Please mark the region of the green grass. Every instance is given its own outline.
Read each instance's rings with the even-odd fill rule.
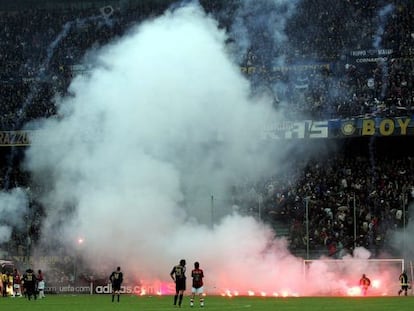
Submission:
[[[207,296],[205,299],[205,306],[203,310],[214,311],[240,310],[269,311],[281,310],[286,311],[322,311],[326,310],[341,311],[373,310],[377,311],[404,310],[414,310],[414,296],[402,297],[369,297],[347,298],[317,297],[283,298],[239,297],[230,298],[215,296]],[[63,295],[55,296],[49,295],[46,299],[34,301],[29,301],[23,298],[0,298],[0,309],[11,311],[16,310],[23,311],[27,310],[34,311],[38,310],[45,311],[104,311],[108,310],[125,311],[147,311],[170,310],[178,309],[172,305],[173,298],[169,296],[156,297],[123,295],[120,303],[112,303],[110,295],[81,295],[77,296]],[[195,307],[191,308],[189,305],[189,298],[187,295],[180,310],[201,310],[196,301]]]

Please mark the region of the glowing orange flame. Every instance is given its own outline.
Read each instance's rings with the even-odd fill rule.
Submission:
[[[239,292],[237,291],[225,290],[221,295],[221,296],[225,296],[229,297],[238,296],[239,294]],[[207,294],[202,294],[205,295]]]
[[[352,296],[360,296],[362,293],[361,288],[357,286],[352,287],[348,288],[347,293],[347,295]]]
[[[372,283],[372,287],[377,289],[380,288],[381,282],[380,280],[373,280]]]

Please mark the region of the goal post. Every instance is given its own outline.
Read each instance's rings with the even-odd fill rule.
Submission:
[[[393,296],[397,295],[400,285],[399,280],[399,275],[405,268],[404,259],[358,259],[350,258],[348,259],[329,259],[307,260],[303,260],[303,270],[304,282],[313,286],[307,286],[310,295],[347,296],[357,296],[361,295],[359,288],[359,281],[364,273],[371,281],[371,285],[368,292],[369,296]],[[316,291],[312,292],[313,288]]]

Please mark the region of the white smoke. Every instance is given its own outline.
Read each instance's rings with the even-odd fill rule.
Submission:
[[[276,170],[275,158],[271,158],[272,152],[279,147],[274,143],[264,146],[258,143],[266,120],[277,118],[267,98],[250,98],[249,84],[225,52],[226,33],[218,29],[216,21],[206,15],[198,6],[191,5],[165,14],[159,18],[141,25],[128,36],[102,50],[96,57],[95,68],[88,77],[77,77],[69,88],[72,96],[58,100],[59,118],[38,123],[39,132],[27,154],[27,166],[38,183],[46,181],[48,191],[42,200],[47,209],[48,217],[43,228],[45,243],[59,232],[67,244],[74,244],[78,236],[83,236],[82,256],[95,263],[99,259],[104,262],[118,264],[142,277],[166,278],[172,265],[182,257],[191,260],[198,260],[212,271],[214,267],[239,269],[232,274],[245,278],[239,263],[258,266],[264,260],[273,266],[281,255],[288,257],[285,242],[281,242],[278,253],[262,254],[271,245],[275,233],[252,219],[229,214],[230,207],[223,203],[217,207],[217,220],[227,214],[213,230],[205,224],[211,224],[211,194],[225,202],[229,187],[247,176],[253,180],[270,169]],[[270,272],[265,266],[259,269],[263,277]],[[74,209],[75,217],[68,217]]]
[[[397,213],[401,212],[401,225],[398,229],[394,231],[390,238],[390,243],[399,253],[402,258],[412,259],[414,255],[414,246],[411,242],[411,238],[414,232],[414,223],[408,215],[412,215],[414,208],[414,203],[412,202],[408,206],[406,212],[401,205],[401,209],[397,210],[394,215],[397,220]],[[407,268],[410,264],[412,267],[412,261],[405,263]],[[414,192],[412,191],[409,195],[414,197]],[[406,222],[406,224],[403,223]]]
[[[24,228],[25,222],[25,218],[27,211],[28,204],[28,200],[27,195],[25,190],[21,188],[14,188],[8,192],[4,191],[0,192],[0,219],[2,220],[2,224],[0,226],[0,243],[6,242],[10,240],[12,232],[13,227],[20,229]]]

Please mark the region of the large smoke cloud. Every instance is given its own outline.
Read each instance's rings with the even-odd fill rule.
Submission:
[[[14,188],[8,192],[0,192],[0,216],[2,220],[2,224],[0,226],[0,243],[6,242],[11,238],[12,232],[12,228],[15,227],[19,229],[24,229],[25,225],[24,218],[27,212],[28,202],[27,194],[25,190],[21,188]]]
[[[246,266],[257,266],[257,282],[275,283],[269,276],[268,265],[277,266],[279,257],[295,259],[287,254],[285,241],[274,242],[274,232],[252,219],[229,214],[229,205],[224,203],[217,207],[216,218],[228,215],[211,229],[211,195],[225,203],[229,187],[247,176],[253,180],[275,165],[270,155],[278,155],[274,151],[258,143],[265,121],[277,118],[267,98],[250,98],[250,86],[225,52],[226,33],[219,30],[215,21],[204,14],[198,6],[190,5],[165,14],[159,18],[142,24],[123,39],[103,49],[96,57],[95,68],[89,76],[76,78],[70,88],[72,96],[58,100],[59,118],[38,123],[41,137],[27,152],[27,166],[37,181],[47,180],[47,191],[42,200],[49,211],[43,230],[46,244],[58,233],[66,243],[73,244],[79,234],[85,239],[81,255],[94,263],[99,258],[110,264],[119,264],[131,274],[136,272],[140,277],[165,279],[171,266],[182,257],[189,261],[198,260],[207,267],[212,279],[225,270],[230,283],[248,278]],[[278,251],[267,252],[277,246]]]

